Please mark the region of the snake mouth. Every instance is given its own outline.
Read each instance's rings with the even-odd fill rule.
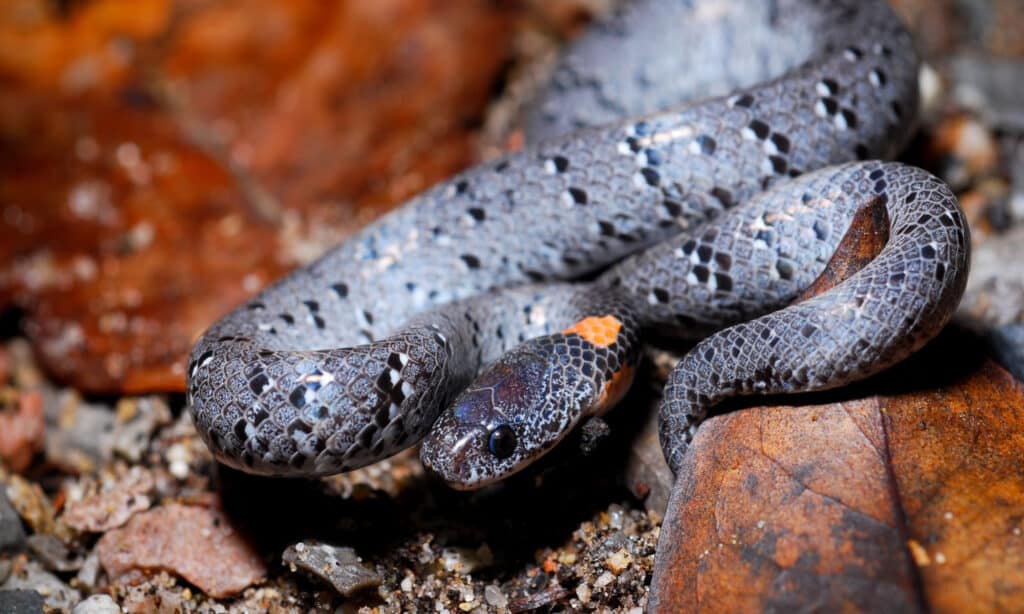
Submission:
[[[420,454],[422,464],[429,473],[441,479],[450,487],[457,490],[473,490],[484,485],[478,470],[481,450],[486,442],[487,432],[482,426],[461,424],[448,413],[437,420],[433,429],[421,445]]]

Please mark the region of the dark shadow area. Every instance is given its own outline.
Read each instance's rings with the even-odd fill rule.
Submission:
[[[637,383],[619,407],[605,417],[611,430],[596,442],[584,440],[586,436],[578,427],[555,449],[525,470],[503,482],[472,492],[455,491],[439,480],[425,476],[404,487],[396,498],[371,490],[349,498],[340,497],[318,480],[277,479],[252,476],[219,465],[218,481],[226,512],[232,517],[232,523],[250,535],[261,550],[272,554],[299,540],[317,540],[351,547],[368,560],[392,559],[391,569],[415,568],[419,551],[402,550],[421,534],[430,533],[437,547],[457,546],[474,549],[486,543],[494,556],[494,564],[473,574],[482,579],[506,577],[509,569],[519,569],[533,562],[536,550],[565,542],[580,525],[613,502],[634,499],[621,480],[633,437],[639,432],[654,401],[650,365],[642,365]]]
[[[12,307],[6,309],[0,310],[0,339],[5,340],[22,334],[22,321],[25,313],[20,309]]]

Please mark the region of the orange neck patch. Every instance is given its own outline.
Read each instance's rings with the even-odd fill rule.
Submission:
[[[625,395],[628,391],[634,379],[634,369],[628,365],[623,365],[604,385],[599,397],[597,401],[594,405],[590,413],[596,415],[600,415],[606,412],[616,405]]]
[[[615,343],[622,328],[622,322],[611,314],[602,317],[592,316],[582,319],[565,330],[563,334],[575,333],[597,347],[605,348]]]

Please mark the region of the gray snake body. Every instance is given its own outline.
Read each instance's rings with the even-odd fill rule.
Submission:
[[[662,408],[662,442],[673,469],[708,407],[730,395],[832,388],[877,372],[912,353],[947,323],[966,281],[969,238],[956,200],[943,183],[917,168],[868,160],[893,155],[909,137],[917,104],[917,62],[909,36],[884,2],[790,0],[733,3],[723,13],[714,2],[639,1],[575,43],[526,123],[530,136],[545,139],[519,153],[483,164],[429,190],[309,265],[289,275],[211,327],[195,345],[187,372],[189,400],[196,426],[219,460],[247,471],[278,475],[323,475],[362,466],[419,442],[433,426],[422,453],[425,463],[456,486],[478,486],[517,469],[551,446],[583,415],[608,409],[632,365],[641,331],[695,338],[717,331],[694,348],[671,374]],[[810,301],[786,307],[823,270],[859,205],[871,198],[883,199],[891,217],[891,240],[880,255],[854,277]],[[724,96],[624,121],[688,98],[729,91]],[[606,269],[591,283],[570,281]],[[709,62],[727,75],[714,77]]]

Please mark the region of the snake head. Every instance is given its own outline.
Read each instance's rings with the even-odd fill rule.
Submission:
[[[568,355],[557,347],[565,340],[561,334],[529,341],[509,352],[488,368],[460,395],[435,423],[421,448],[421,459],[426,467],[454,488],[465,490],[479,488],[515,473],[544,454],[569,432],[583,414],[589,399],[596,397],[593,382],[584,377],[564,358]]]

